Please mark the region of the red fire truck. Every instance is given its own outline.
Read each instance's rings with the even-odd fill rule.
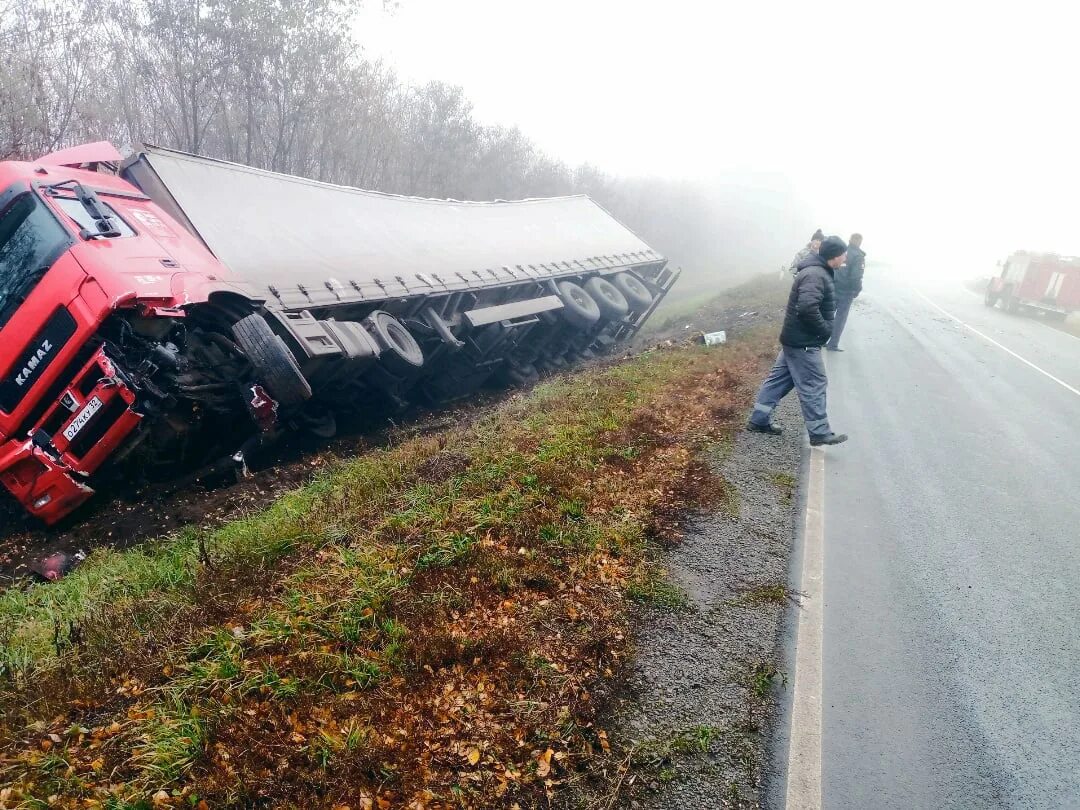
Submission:
[[[1080,310],[1080,258],[1018,251],[1009,256],[1002,266],[1001,272],[990,281],[985,294],[985,305],[992,307],[1000,302],[1003,308],[1012,313],[1023,312],[1042,313],[1051,318],[1064,319],[1072,312]]]
[[[486,383],[523,384],[635,333],[676,279],[665,259],[586,196],[490,203],[440,201],[380,194],[292,177],[150,146],[125,159],[107,142],[67,149],[32,162],[0,162],[0,480],[32,515],[53,524],[91,497],[96,479],[125,458],[137,469],[205,466],[235,458],[291,427],[332,435],[337,412],[419,401],[438,403],[467,395]]]

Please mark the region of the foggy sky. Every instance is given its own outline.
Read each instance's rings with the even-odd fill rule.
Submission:
[[[1073,78],[1078,73],[1072,42],[1078,15],[1063,3],[1009,4],[918,2],[883,4],[838,0],[758,3],[640,2],[633,0],[402,0],[398,12],[387,16],[374,3],[357,21],[357,32],[369,55],[383,58],[408,80],[438,79],[464,86],[483,122],[517,125],[546,151],[573,163],[588,161],[611,173],[695,178],[784,177],[815,222],[831,232],[863,231],[871,254],[906,268],[971,275],[990,270],[997,259],[1018,248],[1080,254],[1080,225],[1073,202],[1080,177]]]

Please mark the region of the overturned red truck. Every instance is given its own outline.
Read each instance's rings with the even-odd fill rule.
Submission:
[[[125,160],[111,144],[97,143],[57,152],[33,162],[0,162],[0,480],[31,514],[51,525],[91,497],[97,478],[123,461],[143,467],[198,468],[223,458],[242,463],[245,451],[292,428],[329,436],[335,431],[335,413],[415,401],[441,403],[467,395],[485,384],[528,384],[545,369],[557,369],[606,349],[636,332],[677,278],[660,255],[586,196],[484,203],[402,197],[337,186],[147,145]]]

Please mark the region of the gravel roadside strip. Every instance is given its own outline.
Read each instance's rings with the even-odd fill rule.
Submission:
[[[730,448],[711,463],[732,489],[722,507],[690,517],[684,539],[662,556],[670,581],[686,595],[683,607],[642,606],[637,620],[636,659],[629,676],[629,693],[617,712],[611,741],[626,770],[612,780],[616,787],[592,806],[634,808],[715,808],[764,806],[769,741],[778,728],[778,699],[787,687],[783,664],[784,617],[797,596],[789,588],[789,559],[793,549],[799,503],[797,488],[805,438],[794,397],[782,404],[778,420],[788,428],[780,439],[739,432]]]

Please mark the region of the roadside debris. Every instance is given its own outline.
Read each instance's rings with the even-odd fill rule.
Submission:
[[[55,581],[67,574],[87,558],[85,551],[80,550],[71,554],[64,552],[56,552],[44,558],[30,563],[28,569],[46,581]]]

